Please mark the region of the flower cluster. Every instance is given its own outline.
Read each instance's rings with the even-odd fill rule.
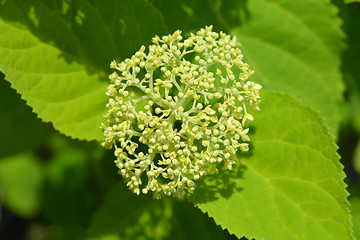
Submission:
[[[109,100],[107,104],[108,111],[104,116],[108,123],[101,126],[106,140],[102,145],[110,149],[114,147],[115,162],[128,186],[135,194],[153,192],[155,198],[160,198],[162,192],[167,195],[179,196],[194,190],[194,181],[209,173],[216,172],[221,165],[230,170],[235,162],[237,150],[248,151],[249,128],[245,128],[245,123],[253,120],[253,116],[246,109],[250,107],[254,110],[259,110],[258,105],[260,101],[259,91],[262,87],[250,80],[253,73],[248,64],[243,62],[243,56],[236,38],[222,32],[218,33],[212,31],[212,26],[208,26],[184,40],[179,31],[161,38],[155,35],[146,55],[144,45],[132,57],[120,63],[112,61],[109,67],[118,70],[109,76],[111,82],[107,89]]]

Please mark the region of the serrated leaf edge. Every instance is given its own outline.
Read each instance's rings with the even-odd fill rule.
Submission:
[[[348,218],[348,223],[350,228],[351,234],[352,239],[355,239],[353,232],[353,225],[351,220],[352,218],[349,207],[351,206],[348,200],[349,193],[347,190],[347,185],[344,181],[346,175],[343,170],[344,168],[340,161],[341,156],[337,152],[339,148],[335,142],[336,139],[335,136],[330,133],[330,129],[325,123],[325,119],[319,114],[320,112],[319,110],[315,110],[312,106],[304,104],[301,99],[297,98],[295,95],[286,93],[281,91],[268,91],[266,92],[278,94],[292,99],[304,108],[308,110],[311,114],[315,115],[323,129],[324,133],[331,138],[332,142],[332,146],[336,152],[336,154],[338,159],[335,163],[337,167],[341,172],[342,179],[341,180],[344,191],[343,190],[344,200],[344,205],[346,206],[346,210]],[[231,234],[233,234],[239,238],[245,237],[248,238],[255,239],[254,235],[245,236],[243,233],[242,236],[237,236],[235,232],[221,225],[212,214],[208,211],[203,211],[198,204],[192,202],[196,208],[197,208],[202,212],[208,215],[208,217],[212,218],[216,224],[221,227],[221,229],[228,231]],[[264,240],[266,239],[262,236],[260,239],[258,235],[256,240]]]

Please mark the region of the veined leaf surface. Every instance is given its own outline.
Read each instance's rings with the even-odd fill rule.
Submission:
[[[250,129],[252,142],[251,151],[247,154],[239,155],[237,167],[229,173],[222,172],[216,175],[208,177],[197,188],[194,194],[194,202],[203,212],[207,212],[219,225],[240,237],[244,236],[248,238],[265,239],[352,239],[350,217],[348,207],[346,187],[343,181],[345,175],[336,152],[337,148],[318,115],[295,99],[286,95],[277,93],[268,93],[263,91],[263,99],[260,112],[254,114],[254,121]]]
[[[99,125],[103,120],[102,116],[106,109],[107,96],[105,94],[108,82],[109,64],[115,57],[123,59],[130,56],[143,45],[147,45],[155,34],[162,34],[166,31],[161,17],[151,4],[143,0],[132,1],[128,0],[116,1],[104,0],[90,1],[86,0],[76,1],[34,1],[16,0],[14,1],[1,1],[0,6],[0,71],[4,72],[5,77],[22,96],[38,115],[46,122],[52,122],[55,128],[64,134],[76,138],[90,140],[102,140],[102,135]]]

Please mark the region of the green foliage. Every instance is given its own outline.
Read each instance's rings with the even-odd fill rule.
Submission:
[[[344,0],[344,1],[347,5],[349,3],[360,2],[360,0]]]
[[[89,173],[90,173],[89,158],[84,149],[65,146],[52,158],[51,158],[46,170],[43,186],[43,214],[45,219],[52,223],[49,230],[49,239],[83,239],[87,226],[90,222],[91,217],[94,210],[96,197],[89,186],[91,183]]]
[[[0,159],[0,195],[1,199],[8,208],[20,215],[28,218],[34,216],[40,208],[40,193],[43,176],[42,174],[43,170],[41,165],[31,153],[23,153]]]
[[[0,198],[2,206],[30,222],[25,239],[231,239],[244,237],[259,239],[353,239],[343,168],[340,162],[335,139],[339,142],[351,195],[350,200],[354,236],[360,238],[360,209],[358,189],[360,144],[356,147],[360,135],[360,94],[359,41],[360,7],[356,0],[343,1],[313,0],[294,1],[290,0],[204,0],[122,0],[118,1],[104,0],[0,0],[0,114]],[[179,29],[187,35],[206,25],[214,25],[214,31],[222,31],[236,36],[242,44],[245,59],[255,71],[254,81],[263,84],[261,111],[255,114],[250,135],[250,152],[238,154],[236,168],[229,172],[222,171],[196,183],[195,193],[188,198],[192,203],[170,198],[155,200],[148,196],[136,196],[118,183],[121,179],[113,162],[115,156],[99,147],[103,138],[100,128],[107,99],[105,92],[108,84],[109,64],[113,59],[120,61],[130,56],[143,45],[148,45],[155,34],[161,36]],[[51,125],[59,132],[69,137],[96,142],[81,142],[59,136]],[[47,230],[42,233],[31,228],[38,223]],[[0,228],[0,238],[7,239],[6,228]]]
[[[165,30],[161,17],[151,5],[141,0],[132,1],[128,0],[118,1],[114,6],[113,1],[33,1],[17,0],[15,1],[1,1],[0,6],[0,30],[1,34],[0,47],[0,70],[6,74],[6,78],[41,118],[46,122],[51,121],[56,129],[67,135],[77,138],[91,140],[95,139],[100,140],[102,135],[98,127],[103,120],[102,116],[105,111],[106,98],[104,94],[107,84],[107,77],[109,62],[115,58],[126,58],[143,44],[148,44],[155,33],[162,34]]]
[[[210,240],[232,238],[219,228],[216,228],[214,222],[199,211],[191,206],[191,204],[181,201],[175,201],[171,198],[162,199],[157,201],[152,200],[149,196],[137,196],[133,194],[123,185],[117,184],[110,190],[100,208],[95,214],[89,230],[87,239],[96,240],[141,239],[208,239]]]
[[[355,170],[359,173],[360,173],[360,142],[358,142],[355,149],[353,163],[354,166],[353,166]]]
[[[62,151],[52,159],[50,159],[50,163],[48,164],[43,187],[44,193],[43,195],[44,201],[43,205],[45,217],[52,222],[70,225],[80,225],[87,222],[91,215],[91,204],[93,200],[86,186],[89,182],[87,158],[85,152],[77,148],[72,149],[70,148]],[[69,219],[70,214],[73,216]],[[80,209],[79,206],[83,206]]]
[[[125,188],[116,185],[107,195],[105,200],[100,209],[95,213],[94,218],[89,231],[89,239],[142,239],[164,239],[169,233],[169,229],[171,226],[169,221],[172,214],[171,206],[168,199],[164,201],[152,201],[147,198],[141,197],[137,197]]]
[[[350,209],[353,216],[352,223],[353,223],[354,235],[356,239],[360,239],[360,195],[356,195],[358,196],[352,197],[349,200],[351,205]]]
[[[347,40],[348,49],[344,52],[343,57],[343,65],[344,79],[348,87],[349,103],[347,107],[350,115],[350,120],[358,132],[360,132],[360,80],[360,70],[359,66],[360,46],[359,44],[360,40],[360,31],[358,30],[360,22],[360,3],[356,6],[350,5],[345,6],[347,15],[345,16],[347,21],[345,22],[344,27],[348,35]]]
[[[203,183],[202,189],[195,192],[194,201],[199,208],[213,217],[218,224],[239,236],[258,239],[277,239],[277,235],[284,239],[352,239],[350,232],[351,225],[345,199],[347,195],[342,180],[345,176],[338,161],[339,157],[336,152],[336,148],[317,114],[290,97],[280,94],[262,92],[263,102],[259,113],[253,123],[255,132],[252,138],[254,150],[247,156],[239,155],[239,162],[238,169],[222,179],[213,177]]]
[[[194,30],[202,26],[197,22],[198,13],[206,15],[201,24],[215,24],[215,28],[219,28],[235,34],[243,45],[242,47],[246,60],[255,69],[254,79],[267,89],[284,91],[295,95],[303,100],[307,104],[320,111],[331,130],[332,134],[337,134],[340,119],[339,110],[339,104],[343,90],[343,84],[341,80],[340,65],[340,53],[344,46],[342,40],[343,34],[340,28],[340,21],[336,16],[336,9],[325,0],[315,1],[311,0],[301,1],[256,0],[246,1],[212,1],[204,6],[203,1],[187,1],[177,1],[179,11],[175,17],[169,9],[175,6],[167,1],[154,1],[161,9],[167,22],[176,28],[184,29],[183,23],[178,19],[185,19],[185,29]],[[194,8],[195,13],[185,10]]]
[[[0,150],[0,157],[3,157],[23,151],[29,150],[38,146],[51,134],[52,128],[49,124],[42,123],[40,119],[37,119],[35,114],[31,112],[31,110],[20,98],[14,90],[10,89],[10,84],[3,79],[3,76],[0,76],[0,107],[1,111],[0,126],[0,139],[7,139],[3,141]],[[28,136],[26,139],[17,136]]]
[[[293,94],[303,100],[305,104],[309,105],[320,111],[330,129],[332,134],[337,134],[340,119],[339,108],[339,103],[342,97],[343,85],[341,77],[339,56],[343,46],[342,38],[343,34],[340,29],[339,19],[337,19],[335,9],[329,6],[325,0],[315,1],[310,0],[300,1],[269,1],[255,0],[248,3],[249,16],[240,27],[235,27],[233,31],[239,38],[243,46],[244,53],[249,63],[257,73],[254,79],[268,89],[279,90]]]

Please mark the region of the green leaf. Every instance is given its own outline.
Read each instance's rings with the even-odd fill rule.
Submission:
[[[0,125],[0,139],[2,139],[0,151],[0,157],[8,156],[10,155],[29,150],[43,143],[53,130],[50,124],[46,124],[42,123],[25,103],[15,91],[10,88],[10,84],[4,80],[0,72],[0,108],[1,112]]]
[[[327,0],[306,0],[302,1],[284,0],[250,0],[246,1],[214,0],[205,1],[195,0],[190,1],[186,0],[176,1],[153,0],[154,4],[162,12],[167,23],[171,29],[182,29],[188,31],[193,31],[205,25],[214,25],[214,29],[229,32],[237,36],[242,45],[246,61],[252,66],[255,71],[254,80],[262,84],[265,89],[283,91],[293,94],[303,100],[307,104],[320,111],[332,133],[336,136],[340,119],[339,108],[344,87],[342,82],[340,68],[341,64],[340,56],[344,46],[343,40],[344,34],[340,28],[341,20],[337,16],[337,9]],[[179,9],[173,14],[174,8]]]
[[[188,33],[197,31],[207,25],[213,24],[215,28],[221,24],[218,20],[216,14],[213,10],[213,8],[209,2],[211,1],[195,0],[180,0],[176,1],[160,0],[150,0],[154,5],[162,14],[165,19],[165,22],[170,32],[173,32],[177,30],[180,30]],[[225,0],[229,8],[237,9],[238,4],[243,1]]]
[[[344,44],[342,40],[343,34],[340,28],[340,21],[336,14],[336,8],[327,0],[306,0],[302,1],[282,0],[249,0],[246,6],[247,16],[242,13],[238,14],[244,19],[241,24],[232,31],[243,45],[242,49],[247,60],[255,71],[254,80],[262,84],[265,89],[278,90],[293,94],[301,99],[306,104],[320,111],[332,134],[337,135],[339,120],[340,122],[339,104],[342,98],[343,86],[340,69],[341,62],[340,54]]]
[[[350,209],[353,216],[352,223],[353,223],[354,235],[356,239],[360,239],[360,199],[359,197],[357,198],[352,198],[349,200],[351,205],[351,207]]]
[[[239,154],[238,167],[229,173],[223,173],[208,177],[205,182],[198,185],[193,197],[195,205],[215,219],[215,222],[240,237],[244,236],[248,238],[265,239],[352,239],[350,219],[348,208],[346,186],[343,181],[345,176],[342,169],[333,139],[329,134],[318,115],[293,98],[283,94],[262,91],[262,98],[261,111],[253,115],[255,119],[250,130],[253,134],[250,138],[252,143],[251,150],[248,154]]]
[[[28,153],[24,153],[0,159],[0,197],[6,206],[14,212],[24,217],[32,217],[38,212],[40,204],[40,198],[42,179],[42,167],[39,162],[37,162],[35,157]]]
[[[162,239],[169,235],[171,229],[170,218],[172,215],[172,209],[170,199],[158,200],[160,201],[153,200],[147,196],[138,196],[133,194],[126,188],[118,184],[108,193],[104,202],[95,214],[88,233],[89,239],[95,240],[110,240],[127,239],[131,240],[138,239]]]
[[[360,196],[359,185],[357,185],[357,191],[353,192],[351,192],[351,196],[349,199],[350,204],[350,209],[352,216],[352,221],[353,225],[354,235],[356,239],[360,239]]]
[[[206,26],[213,25],[214,31],[223,31],[230,32],[231,29],[240,25],[244,17],[248,16],[248,12],[246,8],[247,1],[221,0],[209,0],[205,1],[201,0],[179,0],[175,1],[161,0],[150,0],[154,5],[162,14],[165,20],[165,22],[170,32],[173,32],[179,29],[188,34],[193,31],[193,33]]]
[[[102,134],[99,128],[107,100],[105,93],[108,79],[110,61],[114,59],[123,59],[130,56],[143,44],[148,44],[156,33],[162,35],[166,31],[161,17],[151,4],[142,0],[123,0],[119,1],[103,0],[58,1],[36,0],[19,0],[9,1],[5,0],[0,2],[0,71],[5,72],[5,77],[42,119],[47,122],[51,121],[56,129],[65,134],[75,138],[91,140],[95,139],[102,140]]]
[[[208,217],[207,214],[203,214],[199,209],[195,208],[192,203],[183,201],[173,201],[173,213],[172,222],[173,226],[171,234],[168,239],[176,240],[179,239],[187,240],[188,239],[201,239],[212,240],[239,239],[234,235],[230,235],[227,231],[223,231],[220,226],[216,225],[213,219]]]
[[[236,239],[235,236],[230,236],[228,232],[224,231],[218,226],[215,225],[214,221],[197,209],[189,202],[179,201],[172,198],[166,198],[159,200],[155,200],[148,196],[141,195],[139,196],[133,194],[125,187],[120,184],[116,184],[108,193],[104,201],[101,206],[95,214],[88,233],[88,239],[96,240],[141,239],[172,239],[176,240],[199,239]]]

